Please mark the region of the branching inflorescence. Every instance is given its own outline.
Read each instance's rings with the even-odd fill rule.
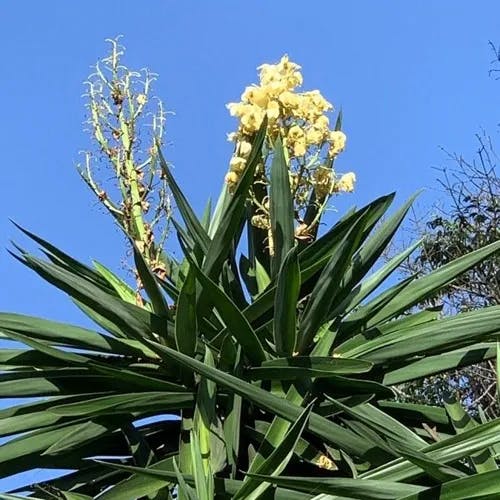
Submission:
[[[115,40],[109,40],[112,46],[110,55],[96,64],[95,71],[86,82],[88,87],[87,96],[88,121],[94,144],[93,150],[86,152],[84,164],[79,166],[79,172],[100,202],[112,215],[118,224],[131,239],[155,273],[161,275],[166,271],[161,256],[169,228],[171,205],[167,182],[158,163],[156,141],[161,142],[164,134],[165,112],[161,100],[152,95],[152,85],[157,76],[147,70],[132,71],[121,64],[122,49]]]
[[[330,195],[340,192],[353,192],[356,177],[352,172],[339,176],[333,168],[334,160],[345,149],[346,135],[341,130],[341,117],[339,113],[335,127],[331,129],[327,113],[333,110],[332,104],[327,101],[318,90],[297,92],[303,81],[300,65],[293,63],[285,54],[277,64],[265,64],[259,67],[259,84],[247,87],[241,97],[241,101],[227,104],[230,114],[239,120],[237,131],[228,135],[228,139],[236,144],[226,179],[229,190],[234,190],[244,170],[251,148],[250,143],[266,116],[268,121],[266,144],[263,153],[263,161],[257,172],[256,186],[251,193],[252,201],[257,208],[252,220],[253,225],[266,230],[270,229],[269,199],[266,193],[270,183],[269,167],[274,144],[279,137],[283,142],[288,158],[290,186],[293,197],[296,224],[296,237],[306,239],[313,234]]]

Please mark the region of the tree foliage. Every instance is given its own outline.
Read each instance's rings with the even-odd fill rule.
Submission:
[[[421,227],[420,234],[424,238],[421,249],[408,264],[408,272],[424,274],[452,260],[500,239],[500,180],[497,173],[496,153],[489,137],[482,135],[477,137],[479,145],[476,159],[468,163],[462,156],[452,155],[456,168],[442,170],[442,177],[439,181],[444,191],[445,205],[425,222],[425,226]],[[500,260],[498,256],[493,257],[479,264],[441,291],[440,296],[450,312],[465,311],[487,306],[500,304]]]
[[[500,182],[497,165],[498,158],[494,139],[483,132],[477,135],[478,148],[473,160],[468,160],[457,153],[446,153],[452,166],[440,169],[439,183],[441,188],[440,202],[429,215],[416,217],[412,222],[410,231],[413,237],[422,239],[422,245],[408,260],[403,267],[405,276],[422,276],[443,265],[470,252],[500,240]],[[449,393],[458,393],[460,399],[473,415],[483,412],[491,416],[500,416],[500,408],[497,396],[497,378],[494,363],[489,361],[401,387],[403,400],[422,401],[432,404],[443,404]],[[422,307],[444,305],[444,314],[452,314],[500,304],[500,256],[494,255],[472,268],[425,302]],[[498,70],[494,65],[490,75],[496,75]],[[500,60],[495,49],[495,64]]]

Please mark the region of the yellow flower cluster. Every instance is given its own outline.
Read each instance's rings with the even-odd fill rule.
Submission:
[[[231,115],[239,119],[238,132],[230,134],[228,138],[236,143],[236,149],[230,164],[230,171],[225,179],[230,187],[236,184],[245,166],[249,151],[247,146],[260,127],[265,116],[268,118],[268,128],[269,140],[274,141],[280,134],[287,146],[290,156],[296,158],[303,158],[312,147],[321,148],[324,144],[328,145],[328,155],[333,158],[344,149],[346,137],[342,132],[329,130],[329,118],[324,114],[334,108],[317,90],[299,93],[294,91],[303,81],[299,66],[289,60],[288,56],[283,56],[277,65],[265,64],[259,67],[260,84],[247,87],[241,97],[241,102],[227,104]],[[245,145],[242,149],[241,144]]]
[[[340,178],[335,184],[333,190],[335,192],[354,192],[354,186],[356,181],[356,177],[353,172],[349,172],[340,177]]]
[[[316,169],[314,173],[314,183],[317,196],[321,198],[334,193],[343,192],[353,192],[356,179],[356,175],[352,172],[347,173],[337,178],[336,178],[333,170],[322,166]]]
[[[332,104],[326,100],[318,90],[300,92],[296,90],[303,82],[300,66],[292,62],[285,54],[277,64],[265,64],[259,67],[259,83],[247,87],[241,96],[241,101],[227,104],[230,114],[238,119],[238,127],[236,131],[228,135],[228,139],[236,144],[226,177],[226,182],[230,191],[234,190],[245,169],[251,150],[251,142],[267,116],[267,128],[266,141],[261,164],[257,167],[255,183],[269,186],[269,162],[276,139],[280,137],[285,147],[289,171],[291,193],[294,203],[294,209],[299,227],[303,227],[305,234],[310,230],[302,219],[312,198],[320,211],[324,210],[326,201],[332,193],[350,192],[354,189],[355,175],[351,173],[338,177],[333,168],[334,159],[346,148],[346,135],[336,127],[330,129],[330,122],[327,113],[333,110]],[[252,226],[270,230],[270,214],[262,199],[258,199],[253,189],[250,194],[256,211],[252,219]],[[268,241],[271,250],[271,234]],[[260,198],[263,191],[259,188]],[[316,196],[311,198],[313,191]]]

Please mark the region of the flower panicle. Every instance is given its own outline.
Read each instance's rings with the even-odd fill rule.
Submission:
[[[355,176],[353,172],[338,177],[333,168],[333,164],[338,155],[344,151],[347,139],[345,133],[335,127],[331,128],[328,114],[334,110],[333,106],[318,90],[300,91],[303,81],[301,67],[284,55],[277,64],[264,64],[258,67],[259,73],[259,83],[247,86],[241,96],[241,101],[227,104],[227,108],[232,116],[238,119],[238,128],[228,136],[228,140],[235,144],[234,152],[229,164],[229,170],[225,179],[230,192],[234,190],[245,169],[251,148],[251,142],[266,116],[268,125],[265,151],[261,167],[257,169],[256,183],[268,184],[268,173],[270,153],[277,138],[280,137],[285,147],[290,173],[290,182],[297,222],[302,227],[302,218],[314,192],[316,200],[323,200],[334,193],[352,192],[354,188]],[[263,228],[269,226],[269,214],[260,206],[258,216],[251,221],[257,227]]]

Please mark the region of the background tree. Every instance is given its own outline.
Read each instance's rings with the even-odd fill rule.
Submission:
[[[500,183],[497,166],[498,158],[495,147],[495,139],[483,132],[477,135],[478,148],[473,160],[468,160],[457,153],[446,153],[454,166],[440,169],[439,183],[443,194],[440,202],[428,217],[414,217],[410,231],[414,237],[422,238],[422,246],[406,262],[404,269],[406,275],[422,276],[457,258],[500,239]],[[403,391],[406,399],[442,404],[448,392],[458,392],[463,403],[473,414],[477,414],[480,409],[491,416],[500,416],[500,408],[497,396],[495,365],[492,361],[422,380],[420,383],[404,386]],[[452,314],[500,304],[500,256],[494,255],[474,267],[422,304],[425,307],[443,305],[443,314]],[[499,62],[499,52],[495,51],[495,61]],[[494,67],[489,74],[496,75],[498,70]]]

